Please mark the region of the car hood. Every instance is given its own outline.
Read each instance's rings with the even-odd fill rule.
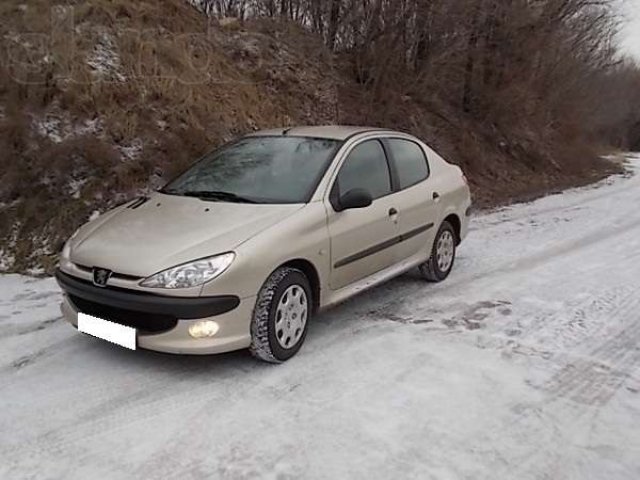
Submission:
[[[122,274],[145,277],[174,266],[197,259],[230,251],[257,234],[281,221],[300,209],[303,205],[278,205],[211,202],[189,197],[174,196],[157,193],[137,207],[140,202],[128,203],[105,214],[81,228],[70,243],[71,251],[70,259],[73,263],[87,267],[99,266]]]

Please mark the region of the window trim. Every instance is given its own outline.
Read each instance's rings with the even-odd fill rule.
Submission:
[[[343,159],[337,167],[328,196],[329,201],[335,213],[340,211],[338,204],[340,196],[340,191],[338,179],[341,171],[353,151],[360,146],[368,142],[377,142],[380,146],[383,152],[390,180],[390,191],[386,194],[372,200],[374,202],[380,199],[396,193],[396,184],[395,173],[392,166],[387,149],[385,146],[385,137],[375,137],[373,138],[365,138],[351,146],[351,148],[344,154]]]
[[[395,187],[395,192],[400,192],[408,189],[427,181],[431,176],[431,168],[427,153],[419,142],[407,138],[394,136],[388,136],[381,139],[386,150],[388,160],[394,172],[396,182]],[[423,155],[427,170],[427,176],[422,179],[404,187],[401,187],[398,169],[398,163],[395,157],[389,140],[399,140],[415,144]]]

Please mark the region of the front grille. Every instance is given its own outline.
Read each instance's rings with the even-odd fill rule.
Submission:
[[[90,315],[119,324],[135,328],[143,333],[161,333],[172,329],[177,325],[178,319],[169,315],[151,314],[118,308],[105,305],[86,300],[70,294],[69,298],[78,311]]]
[[[112,272],[110,278],[119,279],[130,281],[138,281],[143,279],[144,277],[137,276],[120,273],[116,272]],[[79,264],[74,264],[78,269],[86,273],[93,275],[93,269],[94,268]]]

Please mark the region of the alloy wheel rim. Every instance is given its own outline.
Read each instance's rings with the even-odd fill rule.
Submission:
[[[444,231],[438,240],[436,248],[436,256],[438,267],[441,272],[447,272],[451,266],[453,261],[455,245],[454,239],[452,233],[449,231]]]
[[[287,349],[293,348],[300,340],[304,332],[308,315],[308,301],[306,293],[303,287],[299,285],[291,285],[285,291],[280,298],[276,309],[275,322],[275,327],[276,339],[281,347]]]

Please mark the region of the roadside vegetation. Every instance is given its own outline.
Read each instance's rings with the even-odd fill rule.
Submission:
[[[614,2],[585,0],[500,1],[496,0],[212,0],[135,0],[32,1],[6,0],[0,4],[2,61],[0,65],[0,271],[22,271],[34,268],[50,272],[63,241],[93,214],[157,187],[209,149],[246,132],[274,126],[339,123],[390,127],[415,133],[467,171],[478,205],[495,205],[593,181],[617,168],[599,157],[612,151],[640,148],[640,72],[636,64],[621,57],[616,49]]]

